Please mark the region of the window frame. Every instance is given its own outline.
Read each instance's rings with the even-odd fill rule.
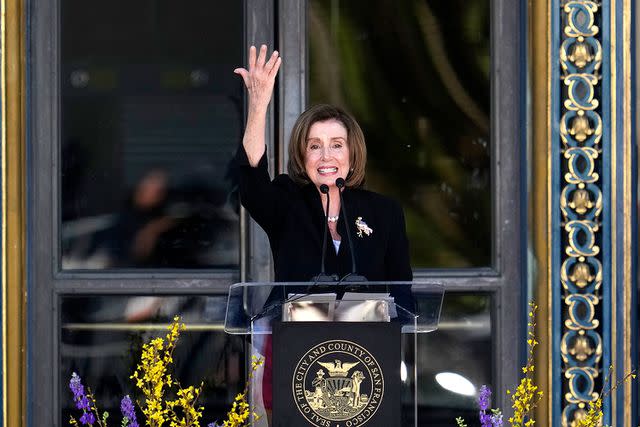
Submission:
[[[27,184],[28,300],[27,327],[28,405],[29,425],[59,425],[59,367],[60,301],[67,294],[105,295],[109,294],[136,295],[225,294],[230,284],[239,281],[268,281],[273,275],[269,245],[265,234],[242,208],[240,224],[240,265],[238,270],[146,270],[134,271],[114,270],[102,272],[61,271],[59,267],[59,181],[50,177],[59,177],[61,139],[60,134],[60,0],[48,2],[27,0]],[[500,390],[517,382],[522,350],[513,352],[515,342],[522,342],[526,261],[523,231],[525,225],[522,196],[526,182],[523,154],[526,141],[525,127],[526,87],[524,75],[525,52],[524,3],[493,0],[491,4],[491,127],[492,241],[492,266],[484,268],[454,269],[415,269],[415,281],[441,281],[449,292],[489,292],[492,296],[492,321],[495,347],[493,364],[494,388]],[[284,172],[286,168],[288,135],[295,120],[306,105],[307,51],[306,22],[306,0],[244,0],[245,46],[264,43],[278,47],[285,59],[268,117],[267,146],[271,153],[270,172]]]
[[[60,399],[58,386],[61,380],[59,372],[61,314],[59,310],[62,297],[69,295],[225,295],[231,284],[243,280],[267,281],[271,273],[269,244],[264,233],[242,208],[240,218],[240,264],[238,269],[182,270],[175,269],[149,270],[63,271],[60,267],[60,193],[59,182],[61,158],[60,81],[60,12],[61,0],[49,2],[29,0],[27,4],[27,20],[29,30],[27,36],[28,67],[27,76],[27,145],[29,154],[27,166],[28,262],[28,321],[27,330],[28,354],[27,403],[30,425],[59,425]],[[244,59],[249,43],[266,43],[273,46],[275,33],[274,8],[272,1],[244,0]],[[274,148],[273,127],[273,112],[271,108],[268,115],[267,145],[270,150]],[[269,169],[274,170],[274,160]]]
[[[526,305],[526,260],[522,227],[526,226],[522,197],[526,182],[523,154],[526,143],[526,126],[518,126],[525,121],[526,83],[524,79],[524,65],[526,58],[524,17],[526,12],[522,2],[510,2],[506,0],[490,0],[491,38],[490,42],[491,56],[491,112],[490,117],[492,236],[491,267],[442,269],[424,268],[413,269],[415,281],[441,281],[445,286],[446,292],[489,292],[492,296],[492,341],[495,346],[493,366],[495,390],[503,390],[517,383],[519,367],[524,353],[524,347],[514,350],[514,343],[521,342],[524,335],[522,318]],[[306,0],[279,0],[278,30],[279,49],[284,59],[282,75],[298,77],[286,80],[279,86],[278,124],[281,137],[277,140],[280,155],[279,172],[286,173],[287,153],[286,145],[295,120],[305,108],[307,95],[308,43],[306,28]],[[499,393],[496,397],[498,406],[502,407],[504,398]]]

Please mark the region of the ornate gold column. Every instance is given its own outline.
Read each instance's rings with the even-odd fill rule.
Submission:
[[[2,14],[2,96],[2,123],[2,191],[2,307],[3,417],[5,426],[16,427],[26,426],[26,249],[25,160],[25,77],[26,73],[25,48],[25,17],[23,0],[5,0],[1,2]]]
[[[552,356],[553,318],[551,305],[552,301],[551,248],[551,144],[551,96],[550,92],[551,64],[551,41],[550,0],[539,2],[530,2],[528,10],[529,22],[529,54],[530,65],[527,71],[531,84],[531,154],[532,160],[529,219],[530,239],[535,266],[530,266],[533,270],[534,299],[538,305],[537,334],[539,342],[535,352],[536,382],[544,393],[544,397],[540,402],[534,414],[540,425],[552,426]]]
[[[530,240],[535,261],[529,265],[533,275],[533,296],[539,304],[538,333],[541,344],[536,355],[536,380],[546,395],[535,416],[542,425],[572,427],[587,413],[589,403],[600,397],[609,364],[613,367],[612,376],[604,387],[606,391],[633,368],[636,306],[632,306],[636,283],[634,269],[637,244],[632,233],[638,217],[635,206],[633,153],[636,148],[632,136],[632,95],[631,15],[633,3],[629,0],[596,1],[592,0],[549,0],[529,3],[529,36],[532,133],[531,137]],[[633,387],[627,382],[604,398],[604,423],[616,426],[637,426],[633,408],[637,405]]]

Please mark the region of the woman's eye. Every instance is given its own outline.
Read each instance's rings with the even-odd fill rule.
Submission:
[[[342,148],[343,145],[341,143],[338,143],[334,144],[333,148],[335,149],[339,149]]]
[[[308,146],[308,149],[311,150],[315,150],[319,148],[319,145],[315,144],[312,144]]]

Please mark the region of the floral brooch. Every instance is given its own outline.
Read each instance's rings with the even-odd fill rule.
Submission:
[[[364,234],[368,236],[372,234],[373,233],[373,229],[368,226],[365,221],[362,220],[362,217],[357,217],[355,223],[357,230],[357,235],[362,238]]]

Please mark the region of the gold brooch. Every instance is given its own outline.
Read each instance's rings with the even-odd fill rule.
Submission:
[[[362,220],[362,217],[357,217],[355,224],[357,228],[357,233],[358,237],[363,237],[363,233],[368,236],[372,234],[373,232],[372,228],[371,228],[367,225],[365,221]]]

